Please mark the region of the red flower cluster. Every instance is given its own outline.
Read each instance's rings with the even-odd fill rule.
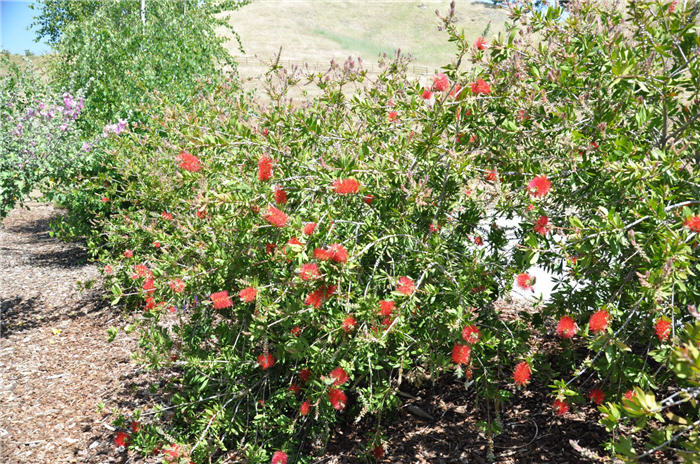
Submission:
[[[215,309],[223,309],[232,306],[232,303],[230,299],[227,291],[220,291],[222,292],[217,292],[210,295],[211,300]]]
[[[343,330],[347,333],[355,329],[356,325],[357,324],[355,319],[351,316],[347,316],[343,322],[342,325]]]
[[[533,289],[532,285],[534,282],[534,277],[526,273],[522,273],[517,276],[517,284],[521,289],[526,290],[531,290]]]
[[[169,284],[172,291],[176,293],[180,293],[184,291],[185,285],[184,281],[182,281],[182,279],[177,278],[172,280]]]
[[[266,353],[268,354],[262,354],[257,357],[258,364],[259,364],[263,371],[264,370],[271,368],[275,363],[275,359],[272,354]]]
[[[389,301],[385,300],[381,300],[379,301],[380,309],[378,314],[386,317],[391,316],[395,308],[395,302],[390,300]]]
[[[353,194],[358,193],[360,184],[357,180],[353,179],[338,179],[333,182],[333,187],[336,193],[341,194]]]
[[[471,351],[471,346],[459,344],[455,344],[452,351],[452,361],[457,364],[466,364],[469,362]]]
[[[126,258],[132,258],[133,256],[133,251],[128,249],[126,251],[125,249],[124,256]]]
[[[349,378],[347,374],[342,367],[337,367],[331,371],[330,375],[332,379],[334,379],[333,385],[338,386],[343,384],[349,380]]]
[[[557,325],[557,333],[560,338],[570,339],[576,334],[577,330],[577,326],[575,320],[568,316],[563,316],[559,321]]]
[[[489,84],[480,78],[475,82],[471,84],[471,90],[474,95],[483,94],[488,95],[491,91]]]
[[[332,405],[335,409],[340,411],[344,409],[347,403],[347,397],[345,393],[341,390],[333,388],[329,389],[329,398]]]
[[[309,380],[311,375],[311,371],[308,369],[305,368],[300,370],[299,375],[300,379],[305,383],[308,383]]]
[[[601,390],[597,388],[594,388],[589,392],[588,397],[589,399],[598,405],[600,405],[604,402],[605,398],[605,393]]]
[[[173,219],[173,217],[171,213],[167,212],[162,212],[161,215],[162,218],[169,221]]]
[[[322,304],[334,294],[337,288],[336,286],[329,286],[321,285],[318,289],[310,293],[307,297],[305,301],[305,305],[311,305],[318,309]]]
[[[265,181],[270,179],[272,175],[272,169],[273,161],[268,155],[264,155],[259,158],[258,163],[258,177],[259,181]]]
[[[530,192],[533,197],[543,197],[550,191],[551,187],[551,181],[547,179],[545,175],[541,176],[538,176],[534,178],[529,182],[527,186]]]
[[[302,280],[307,281],[316,278],[320,277],[320,272],[318,266],[314,263],[307,263],[302,265],[299,271],[299,275]]]
[[[462,332],[462,337],[467,343],[471,345],[477,343],[480,339],[481,335],[480,331],[474,324],[465,326]]]
[[[624,393],[624,398],[631,401],[632,399],[636,397],[636,393],[632,390],[629,390]]]
[[[474,47],[479,50],[483,50],[485,49],[487,44],[485,38],[483,37],[478,37],[475,42]]]
[[[287,454],[281,451],[275,451],[273,454],[272,459],[270,464],[287,464],[288,460]]]
[[[192,172],[198,172],[201,168],[200,160],[195,156],[183,150],[179,155],[181,161],[179,165],[182,169]]]
[[[311,406],[309,401],[305,401],[301,404],[300,409],[300,414],[303,416],[305,416],[309,414],[310,410],[310,406]]]
[[[288,217],[285,213],[278,209],[273,206],[268,206],[267,214],[264,217],[269,223],[277,227],[281,228],[287,226]]]
[[[239,297],[243,302],[248,303],[249,303],[255,300],[257,295],[257,290],[253,287],[248,287],[244,289],[242,289],[239,293]]]
[[[421,97],[425,100],[431,100],[433,96],[433,92],[431,90],[427,89],[426,89],[422,92]]]
[[[411,295],[415,290],[415,285],[414,281],[410,278],[405,276],[403,276],[398,279],[398,283],[396,291],[402,294],[407,295]]]
[[[334,243],[325,249],[317,248],[314,251],[314,258],[321,260],[332,260],[339,263],[343,263],[347,261],[348,253],[346,249],[340,244]]]
[[[129,444],[129,440],[130,436],[129,434],[123,431],[119,431],[116,435],[114,442],[115,443],[117,447],[121,447],[126,446]]]
[[[539,234],[544,235],[546,236],[549,230],[549,219],[548,217],[543,215],[539,217],[534,227],[534,231]]]
[[[285,190],[280,187],[279,187],[275,189],[274,194],[274,199],[277,205],[278,204],[285,204],[287,201],[287,194]]]
[[[298,326],[294,326],[290,331],[290,332],[293,336],[297,337],[302,334],[302,329]]]
[[[521,386],[525,386],[529,382],[531,375],[531,368],[527,362],[524,361],[519,363],[515,366],[513,376],[515,383]]]
[[[433,77],[433,81],[432,90],[439,92],[443,92],[447,90],[450,86],[450,82],[448,77],[443,73],[439,73]]]
[[[388,120],[391,122],[397,121],[398,119],[398,113],[395,111],[393,111],[388,114]]]
[[[304,234],[309,235],[309,236],[313,234],[317,226],[317,222],[312,222],[305,224],[305,225],[303,230]]]
[[[592,333],[595,333],[603,331],[606,329],[610,318],[610,314],[605,310],[600,310],[593,314],[589,320],[589,328]]]
[[[569,412],[570,408],[568,402],[564,401],[558,399],[554,401],[552,406],[556,413],[558,415],[562,416]]]
[[[660,341],[664,341],[670,336],[671,323],[669,320],[662,318],[658,319],[655,325],[655,332],[657,337]]]
[[[384,456],[385,452],[385,451],[383,447],[384,446],[378,445],[373,448],[372,453],[375,459],[380,459]]]
[[[684,222],[685,227],[689,229],[694,232],[700,233],[700,216],[695,215],[697,216],[692,216],[687,218]]]

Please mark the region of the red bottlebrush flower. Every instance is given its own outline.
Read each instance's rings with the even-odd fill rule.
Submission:
[[[469,344],[473,344],[477,343],[480,339],[481,335],[480,331],[474,324],[465,326],[462,332],[462,338]]]
[[[393,322],[394,320],[390,317],[385,317],[381,322],[381,323],[384,328],[384,330],[388,330]]]
[[[671,327],[671,322],[666,319],[662,318],[658,319],[655,325],[655,332],[657,337],[660,341],[664,341],[669,338]]]
[[[162,455],[167,455],[174,459],[177,459],[180,455],[180,445],[176,443],[174,443],[167,449],[162,450]]]
[[[431,90],[427,89],[426,89],[422,92],[421,97],[425,100],[431,100],[433,96],[433,92]]]
[[[483,240],[480,236],[475,236],[474,239],[474,243],[478,246],[483,246],[484,243]]]
[[[347,250],[340,244],[336,243],[332,244],[328,247],[328,250],[331,254],[331,259],[338,263],[343,263],[347,261],[348,255]]]
[[[342,367],[337,367],[331,371],[330,375],[332,379],[334,379],[333,385],[338,386],[343,384],[349,380],[349,378],[347,374]]]
[[[439,92],[443,92],[447,90],[450,86],[450,82],[448,77],[443,73],[439,73],[433,77],[433,81],[432,90]]]
[[[161,215],[162,218],[169,221],[173,219],[173,217],[171,213],[166,212],[162,212]]]
[[[305,401],[301,404],[300,409],[300,414],[303,416],[305,416],[309,414],[310,410],[310,406],[311,406],[309,401]]]
[[[131,429],[133,433],[137,433],[140,429],[141,427],[138,421],[132,421],[130,424],[130,429]]]
[[[267,137],[269,133],[269,129],[266,127],[262,129],[262,135],[265,137]]]
[[[299,375],[300,379],[305,383],[308,383],[309,380],[311,375],[311,371],[310,370],[305,368],[300,370]]]
[[[464,95],[462,86],[460,84],[456,83],[450,92],[450,97],[457,99],[459,99]],[[457,119],[459,122],[460,115],[459,117],[459,112],[457,115]]]
[[[471,90],[474,95],[483,94],[488,95],[491,91],[489,84],[480,78],[475,82],[471,84]]]
[[[253,287],[248,287],[244,289],[242,289],[239,293],[239,297],[243,302],[248,303],[249,303],[255,300],[257,295],[257,290]]]
[[[543,197],[550,191],[551,187],[551,182],[545,175],[541,176],[538,176],[534,178],[529,182],[527,186],[530,192],[530,195],[534,197]]]
[[[529,382],[531,375],[531,368],[527,362],[524,361],[517,364],[514,370],[513,376],[515,383],[521,386],[525,386]]]
[[[299,275],[302,280],[306,281],[320,277],[320,272],[318,266],[314,263],[307,263],[302,265],[299,271]]]
[[[439,223],[431,222],[431,225],[430,223],[429,228],[430,232],[437,233],[441,228],[440,224]]]
[[[145,292],[150,295],[155,292],[155,289],[154,280],[149,278],[145,280],[142,287]]]
[[[104,203],[109,202],[109,198],[107,197],[102,197],[101,199],[101,203],[102,202]]]
[[[299,246],[303,247],[304,245],[305,244],[301,243],[297,237],[292,237],[287,243],[286,245],[288,246],[292,245]],[[285,249],[283,251],[286,255],[286,246]]]
[[[290,332],[293,336],[297,337],[302,334],[302,329],[298,326],[294,326],[290,331]]]
[[[534,231],[539,234],[544,235],[546,236],[549,230],[549,219],[548,217],[543,215],[539,217],[534,227]]]
[[[554,401],[552,406],[554,410],[557,415],[562,416],[569,412],[570,408],[568,402],[564,401],[558,399]]]
[[[363,197],[363,201],[368,205],[372,203],[375,197],[373,195],[369,194]]]
[[[160,248],[161,245],[159,241],[158,243],[157,241],[153,243],[154,248]]]
[[[526,273],[522,273],[517,276],[517,284],[521,289],[526,290],[531,290],[533,289],[532,285],[534,282],[534,277]]]
[[[130,435],[127,433],[123,431],[119,431],[116,435],[114,442],[118,448],[119,447],[127,446],[129,442]]]
[[[395,302],[390,300],[389,301],[385,300],[380,300],[379,303],[380,307],[379,314],[382,316],[390,316],[395,308]]]
[[[274,192],[274,199],[277,205],[278,204],[285,204],[287,201],[287,194],[285,190],[281,188],[276,188]]]
[[[289,391],[293,392],[295,395],[299,395],[301,391],[301,387],[300,386],[296,384],[292,384],[289,388]]]
[[[317,226],[317,222],[311,222],[306,224],[305,225],[303,231],[305,235],[309,235],[309,236],[313,234]]]
[[[495,182],[497,178],[497,174],[495,170],[492,170],[486,173],[486,180],[488,181]]]
[[[684,226],[694,232],[700,233],[700,216],[695,215],[697,216],[688,217],[684,222]]]
[[[317,249],[314,249],[314,256],[316,259],[323,260],[328,260],[332,258],[332,253],[328,250],[319,248],[315,248]]]
[[[230,299],[227,291],[220,291],[222,292],[217,292],[210,295],[211,300],[215,309],[223,309],[232,306],[232,303]]]
[[[273,161],[268,155],[264,155],[259,158],[258,163],[258,173],[257,173],[259,181],[264,181],[269,180],[272,176],[272,171]]]
[[[519,121],[523,121],[528,119],[527,113],[526,110],[522,109],[520,110],[519,110],[517,118]]]
[[[629,390],[624,393],[624,398],[631,401],[632,399],[636,397],[636,393],[632,390]]]
[[[589,392],[588,397],[589,399],[598,405],[601,405],[604,401],[605,397],[605,393],[601,390],[597,388],[594,388]]]
[[[475,42],[474,47],[479,50],[483,50],[486,48],[487,44],[487,43],[484,37],[478,37]]]
[[[269,223],[277,227],[282,228],[287,225],[288,217],[285,213],[278,209],[273,206],[268,206],[267,214],[264,217]]]
[[[267,243],[269,244],[266,244],[266,253],[271,254],[275,251],[276,247],[277,247],[276,244],[271,243]]]
[[[360,184],[357,180],[353,179],[337,179],[332,184],[334,189],[336,193],[341,194],[353,194],[358,193]]]
[[[196,211],[196,215],[198,219],[204,219],[208,216],[207,215],[206,211],[198,211],[200,210]]]
[[[274,453],[270,464],[287,464],[288,460],[287,454],[281,451],[276,451]]]
[[[155,308],[156,305],[155,302],[154,298],[149,296],[145,298],[146,306],[144,307],[148,310]]]
[[[398,119],[398,113],[395,111],[393,111],[388,114],[388,120],[391,122],[397,121]]]
[[[675,1],[672,1],[668,8],[668,14],[673,14],[675,11],[677,4],[677,0],[673,0]]]
[[[126,258],[132,258],[133,256],[133,251],[128,249],[126,251],[125,249],[124,256]]]
[[[577,330],[577,326],[575,320],[568,316],[563,316],[559,321],[557,325],[557,333],[560,338],[570,339],[576,334]]]
[[[452,351],[452,361],[457,364],[466,364],[469,362],[471,350],[471,346],[459,344],[455,344]]]
[[[589,321],[589,328],[592,333],[595,333],[603,331],[606,329],[610,318],[610,314],[605,310],[599,310],[592,315]]]
[[[332,405],[336,410],[340,411],[344,409],[347,403],[347,397],[345,393],[341,390],[333,388],[329,389],[329,398]]]
[[[262,354],[257,357],[258,364],[259,364],[262,369],[262,370],[266,370],[272,367],[275,363],[275,359],[272,354],[266,353],[268,354]]]
[[[180,293],[184,291],[185,285],[184,281],[178,278],[172,280],[169,284],[172,291],[176,293]]]
[[[113,273],[113,269],[110,265],[106,265],[104,268],[104,273],[110,275]]]
[[[306,305],[311,305],[318,309],[320,308],[324,301],[328,299],[331,295],[335,293],[336,287],[334,286],[327,287],[323,285],[317,289],[309,294],[306,299],[305,302]]]
[[[183,150],[179,155],[180,161],[179,167],[185,170],[192,172],[198,172],[201,168],[200,160],[195,156]]]
[[[342,325],[343,330],[347,333],[355,329],[356,325],[357,324],[355,319],[351,316],[347,316],[343,322]]]
[[[411,295],[415,290],[415,284],[413,280],[405,276],[401,276],[398,280],[397,292],[401,293],[405,295]]]
[[[385,452],[385,451],[383,447],[384,446],[378,445],[373,448],[372,453],[375,459],[380,459],[384,456]]]

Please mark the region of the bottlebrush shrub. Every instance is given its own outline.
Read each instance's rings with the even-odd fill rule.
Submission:
[[[473,378],[470,388],[497,408],[515,391],[545,383],[553,385],[552,414],[564,415],[586,401],[619,403],[627,390],[670,392],[671,400],[660,402],[681,424],[648,438],[649,451],[691,434],[698,414],[694,401],[674,402],[684,391],[696,396],[698,385],[673,371],[678,364],[669,357],[697,313],[699,207],[697,178],[698,52],[694,29],[697,9],[634,1],[625,9],[573,2],[539,12],[528,3],[511,9],[513,23],[484,49],[475,48],[454,28],[453,10],[442,19],[460,54],[430,83],[407,80],[402,57],[384,63],[387,70],[349,99],[343,89],[367,79],[359,62],[333,63],[326,74],[306,76],[320,87],[323,95],[295,108],[283,93],[299,76],[274,67],[269,74],[269,104],[260,107],[225,85],[211,91],[195,89],[188,105],[155,110],[152,118],[122,136],[107,139],[116,176],[108,181],[107,195],[118,199],[96,229],[105,244],[100,252],[116,302],[144,312],[141,356],[155,367],[175,361],[182,376],[173,398],[176,414],[168,432],[196,462],[235,447],[254,461],[269,462],[275,451],[301,461],[314,450],[299,443],[323,437],[339,416],[378,414],[397,405],[396,389],[403,380],[450,369]],[[516,285],[525,290],[537,285],[528,270],[534,263],[558,276],[552,297],[533,311],[507,317],[493,303]],[[610,438],[611,452],[630,459],[641,452]],[[561,341],[556,353],[543,352],[533,335]],[[656,410],[647,412],[652,423],[661,417]],[[474,65],[467,71],[459,66],[469,58]]]

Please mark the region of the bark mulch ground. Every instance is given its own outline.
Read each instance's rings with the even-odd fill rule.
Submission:
[[[30,202],[30,210],[14,209],[0,228],[0,463],[14,464],[69,463],[122,463],[159,462],[157,456],[144,459],[130,452],[121,452],[114,446],[113,408],[126,413],[158,403],[167,405],[158,388],[156,378],[143,372],[129,357],[136,346],[135,336],[121,335],[108,344],[106,330],[110,326],[124,327],[129,320],[106,305],[97,267],[89,262],[80,244],[62,242],[49,236],[49,222],[57,213],[52,206]],[[436,382],[425,382],[419,388],[402,385],[404,404],[395,415],[384,419],[383,433],[388,452],[382,462],[401,463],[487,463],[487,438],[477,425],[485,416],[485,410],[462,380],[446,375]],[[514,400],[502,411],[503,432],[495,438],[494,449],[497,463],[588,463],[601,461],[604,430],[597,423],[598,414],[592,407],[578,408],[576,412],[562,418],[552,415],[547,386],[532,384],[524,391],[514,391]],[[365,418],[358,424],[351,422],[342,425],[333,433],[323,458],[316,463],[363,463],[376,419]],[[91,290],[79,290],[79,282],[96,281]],[[428,419],[415,415],[417,408],[432,418]],[[100,411],[98,406],[102,401],[106,406]]]

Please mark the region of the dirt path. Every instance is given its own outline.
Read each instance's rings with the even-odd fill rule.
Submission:
[[[120,317],[106,306],[100,294],[101,285],[97,285],[91,290],[80,291],[76,282],[99,279],[99,273],[95,265],[89,263],[84,250],[78,244],[64,243],[50,237],[48,223],[57,214],[53,207],[38,203],[30,203],[31,210],[15,209],[4,221],[4,227],[0,227],[0,462],[8,464],[91,462],[117,462],[123,459],[115,451],[112,442],[114,434],[109,427],[112,417],[98,412],[98,402],[118,399],[136,378],[136,366],[132,364],[129,354],[135,343],[133,338],[119,337],[112,345],[106,342],[106,328],[120,324]]]

